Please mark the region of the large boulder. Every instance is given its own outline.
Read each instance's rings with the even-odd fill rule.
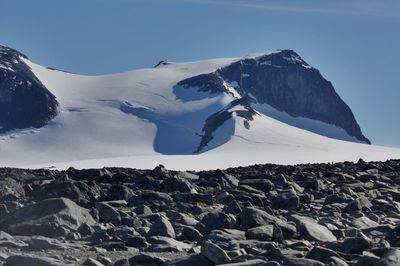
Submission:
[[[99,216],[100,222],[109,223],[111,223],[115,225],[119,225],[121,222],[121,217],[119,213],[116,209],[105,202],[97,202],[96,201],[95,206],[99,213]]]
[[[34,235],[40,235],[50,237],[64,236],[70,231],[76,231],[81,225],[85,223],[90,226],[95,224],[95,221],[87,209],[80,207],[72,201],[66,198],[55,198],[53,199],[49,199],[30,205],[24,207],[12,213],[0,218],[0,229],[14,235],[25,235],[29,236]]]
[[[286,239],[292,238],[296,233],[296,228],[294,225],[287,223],[287,222],[264,211],[253,207],[245,207],[240,215],[240,222],[243,229],[247,229],[261,226],[271,224],[276,225],[274,226],[282,231],[282,237]]]
[[[25,265],[40,266],[56,266],[71,265],[73,264],[68,264],[52,258],[46,258],[28,255],[12,255],[7,258],[4,264],[4,266],[21,266]]]
[[[400,265],[400,249],[396,249],[398,248],[391,250],[385,254],[384,255],[377,263],[374,264],[377,266],[395,266]]]
[[[165,217],[161,217],[155,221],[151,227],[148,233],[149,236],[164,236],[174,238],[176,237],[175,231],[172,225],[169,220]]]
[[[252,207],[248,207],[244,208],[240,216],[241,226],[245,229],[256,227],[268,224],[273,224],[277,219],[276,217],[262,210]]]
[[[217,213],[212,212],[208,212],[201,215],[200,214],[201,223],[205,224],[205,229],[208,233],[209,232],[216,229],[229,228],[233,228],[236,223],[236,219],[234,215],[230,214],[226,214],[222,212],[215,212]]]
[[[296,223],[299,232],[301,236],[305,239],[312,241],[320,242],[335,241],[337,240],[336,236],[326,227],[322,225],[318,224],[318,222],[312,218],[298,215],[291,215],[290,218],[292,220]]]
[[[14,179],[10,178],[5,178],[2,180],[0,180],[0,201],[6,200],[23,199],[25,196],[25,192],[21,183]]]
[[[202,245],[201,250],[201,254],[206,257],[211,261],[216,264],[220,264],[225,263],[231,260],[231,259],[227,253],[217,245],[210,242],[207,242]]]
[[[177,192],[182,192],[197,193],[197,191],[194,185],[192,185],[190,181],[184,178],[177,176],[172,176],[162,182],[161,186],[163,190],[163,191],[172,192],[179,191]]]

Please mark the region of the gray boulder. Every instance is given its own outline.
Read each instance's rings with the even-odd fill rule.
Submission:
[[[249,239],[254,239],[264,241],[269,241],[273,240],[274,234],[274,226],[272,225],[265,225],[257,227],[248,229],[246,232],[246,238]]]
[[[192,247],[192,245],[167,237],[161,236],[153,236],[148,239],[149,243],[153,244],[154,245],[162,245],[167,247],[168,246],[172,248],[177,251],[187,251],[191,249]]]
[[[396,249],[398,248],[391,250],[384,255],[379,261],[375,263],[375,266],[396,266],[400,265],[400,249]]]
[[[89,258],[85,260],[82,265],[85,266],[104,266],[104,264],[92,258]]]
[[[286,209],[290,210],[299,208],[300,200],[296,193],[292,190],[281,193],[274,198],[273,197],[271,202],[274,209]]]
[[[343,210],[343,212],[347,212],[348,213],[361,210],[361,209],[366,208],[368,209],[372,207],[372,205],[368,198],[361,196],[355,200],[347,204],[347,205]]]
[[[12,198],[19,199],[23,199],[25,196],[25,192],[21,184],[17,181],[11,178],[5,178],[2,180],[0,180],[0,200],[9,200],[10,196],[12,196]]]
[[[204,213],[200,215],[201,223],[205,225],[205,229],[208,233],[209,232],[216,229],[229,228],[233,228],[233,227],[236,223],[236,219],[234,215],[230,214],[226,214],[222,212],[217,212],[215,213],[211,212],[207,212],[209,213]]]
[[[386,235],[385,239],[389,242],[391,246],[395,247],[399,247],[400,245],[400,226],[396,226],[396,227],[390,230],[386,233]]]
[[[283,262],[283,266],[323,266],[326,264],[321,263],[321,262],[309,259],[299,258],[285,258]]]
[[[195,186],[191,184],[189,180],[186,179],[179,176],[172,176],[164,181],[161,185],[163,190],[168,192],[172,192],[177,191],[182,192],[197,193]]]
[[[336,236],[326,227],[317,223],[317,221],[309,217],[302,216],[298,215],[291,215],[290,218],[292,220],[296,223],[297,227],[300,234],[303,238],[308,240],[320,242],[335,241],[337,240]]]
[[[175,231],[172,225],[167,218],[162,216],[154,222],[150,229],[148,233],[149,236],[164,236],[174,238],[176,237]]]
[[[183,258],[182,260],[181,258],[173,261],[171,261],[163,265],[170,266],[211,266],[216,265],[204,256],[200,254],[195,254],[197,255],[193,255]]]
[[[1,218],[0,223],[0,227],[7,232],[14,235],[25,235],[29,236],[34,235],[39,235],[51,237],[65,236],[70,231],[76,231],[84,222],[90,226],[96,223],[90,214],[88,210],[79,206],[72,201],[66,198],[56,198],[54,199],[49,199],[30,205],[24,207],[16,211]]]
[[[34,266],[56,266],[71,265],[73,264],[68,264],[64,262],[59,261],[55,259],[51,258],[38,257],[29,255],[12,255],[7,258],[3,266],[21,266],[25,265]]]
[[[371,248],[372,244],[371,240],[365,237],[354,237],[350,238],[346,238],[341,244],[340,247],[340,251],[346,253],[352,253],[350,254],[356,253],[360,253],[365,250],[369,248]]]
[[[99,213],[99,216],[100,222],[111,223],[115,225],[119,225],[121,222],[121,217],[117,210],[111,206],[107,203],[103,202],[96,202],[95,206]]]
[[[272,182],[270,180],[266,179],[245,179],[239,181],[239,185],[247,185],[253,188],[266,192],[270,191],[274,186]]]
[[[201,254],[208,258],[208,259],[216,264],[220,264],[225,263],[231,260],[227,253],[222,249],[218,246],[210,242],[206,242],[202,245],[201,250]]]
[[[279,219],[272,215],[271,215],[264,211],[253,207],[245,207],[240,215],[240,219],[242,227],[246,229],[260,226],[268,224],[272,224]]]
[[[240,219],[241,225],[244,229],[247,229],[264,225],[272,224],[279,228],[282,232],[284,239],[292,238],[296,232],[296,228],[295,226],[284,221],[274,216],[269,214],[266,212],[253,207],[245,207],[240,215]]]
[[[134,194],[132,190],[126,186],[122,185],[113,185],[108,189],[107,196],[108,197],[106,197],[108,201],[119,200],[129,200]]]

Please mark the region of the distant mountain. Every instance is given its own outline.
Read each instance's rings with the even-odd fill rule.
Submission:
[[[306,63],[298,54],[291,50],[283,50],[253,58],[242,59],[227,66],[223,67],[212,73],[196,76],[177,83],[186,87],[198,87],[200,91],[207,91],[211,93],[230,93],[235,90],[240,98],[246,97],[250,102],[261,105],[266,104],[293,117],[301,117],[319,121],[337,126],[345,130],[348,134],[361,142],[370,143],[368,139],[364,136],[351,110],[335,91],[331,83],[321,76],[319,71]],[[323,134],[316,129],[304,127],[308,130]],[[336,137],[330,132],[326,132],[329,137]]]
[[[150,164],[164,163],[174,165],[187,161],[186,167],[197,168],[220,167],[265,162],[293,163],[344,160],[355,160],[362,157],[376,160],[400,156],[400,150],[367,145],[370,141],[363,135],[351,110],[335,91],[331,83],[292,50],[283,50],[237,58],[226,58],[184,63],[178,63],[162,61],[154,67],[110,75],[96,76],[85,76],[43,67],[32,62],[24,55],[10,48],[0,47],[0,151],[0,163],[9,166],[23,166],[57,164],[78,164],[98,166],[121,164],[125,166],[140,163],[142,168]]]

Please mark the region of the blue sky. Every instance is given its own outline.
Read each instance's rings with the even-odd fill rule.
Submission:
[[[337,92],[351,107],[364,133],[375,144],[400,147],[400,0],[334,0],[301,1],[237,0],[45,0],[19,0],[1,1],[0,32],[0,43],[21,51],[40,64],[74,72],[89,74],[109,73],[156,65],[159,60],[182,61],[245,55],[251,53],[287,48],[294,49],[310,64],[319,69],[324,76],[333,83]]]

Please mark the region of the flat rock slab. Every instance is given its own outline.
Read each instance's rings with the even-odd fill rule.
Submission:
[[[312,218],[298,215],[292,215],[291,214],[290,219],[296,223],[299,229],[299,231],[302,237],[308,240],[320,242],[324,242],[337,241],[337,239],[335,235],[326,227],[317,223],[317,221]]]
[[[49,199],[21,208],[14,212],[3,217],[0,222],[0,228],[9,233],[15,235],[24,235],[28,236],[35,235],[39,235],[51,237],[62,236],[67,232],[62,229],[73,230],[77,230],[79,226],[85,223],[89,225],[94,225],[95,221],[87,209],[81,207],[72,201],[66,198],[57,198],[53,199]]]

